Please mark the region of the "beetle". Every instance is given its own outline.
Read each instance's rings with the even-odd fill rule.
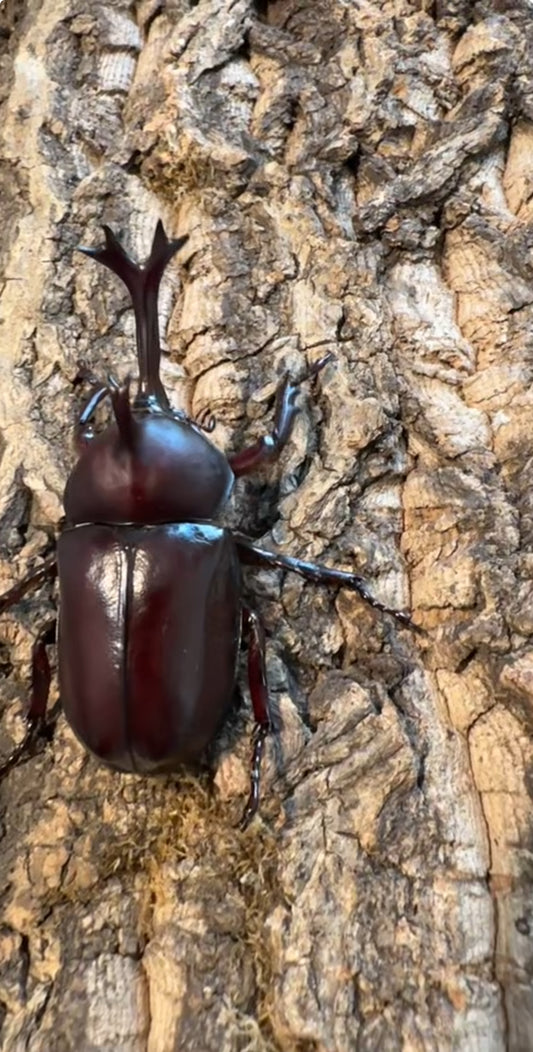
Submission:
[[[216,735],[232,702],[241,637],[248,643],[248,676],[254,719],[250,790],[241,824],[246,827],[258,809],[262,754],[272,723],[265,667],[265,636],[258,614],[243,601],[241,564],[290,570],[313,582],[352,589],[376,609],[417,630],[407,613],[390,609],[373,597],[359,575],[309,563],[258,547],[254,542],[218,523],[236,479],[279,457],[298,413],[296,398],[302,380],[315,377],[332,358],[329,354],[310,366],[299,381],[285,375],[277,388],[273,430],[243,450],[226,457],[207,436],[213,421],[195,421],[172,407],[160,378],[161,351],[158,322],[158,290],[165,267],[188,237],[169,240],[159,220],[147,263],[141,267],[130,257],[109,227],[104,225],[105,247],[80,250],[115,273],[128,288],[135,313],[138,374],[137,394],[130,396],[130,379],[121,385],[111,377],[92,394],[77,423],[75,435],[79,458],[67,481],[64,498],[65,526],[58,540],[57,552],[0,598],[0,613],[19,601],[25,594],[58,572],[59,582],[58,672],[60,697],[65,716],[81,743],[103,764],[123,772],[154,776],[197,761]],[[25,736],[0,769],[2,775],[20,760],[44,730],[51,674],[46,652],[50,634],[39,637],[33,646],[31,688]],[[92,423],[97,408],[105,398],[110,399],[114,421],[97,434]]]

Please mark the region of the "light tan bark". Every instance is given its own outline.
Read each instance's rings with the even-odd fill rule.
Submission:
[[[147,0],[86,5],[79,0],[32,0],[6,9],[2,66],[2,244],[0,418],[2,434],[0,590],[7,588],[48,551],[62,515],[62,492],[73,458],[69,433],[82,400],[71,384],[82,361],[98,375],[125,375],[133,366],[133,321],[118,283],[73,250],[78,241],[97,243],[102,221],[121,232],[134,255],[146,254],[157,218],[190,240],[165,282],[160,305],[167,352],[162,375],[174,401],[197,414],[208,406],[218,418],[214,441],[229,453],[269,430],[276,379],[332,350],[336,360],[300,398],[301,412],[281,464],[238,486],[228,521],[280,550],[363,573],[380,600],[412,610],[429,635],[422,642],[345,591],[335,595],[276,573],[249,573],[249,585],[267,626],[270,688],[282,728],[267,757],[261,817],[244,836],[234,829],[247,787],[250,718],[246,704],[228,724],[215,751],[215,794],[204,778],[145,782],[107,772],[86,755],[61,717],[52,743],[2,783],[0,978],[1,1044],[5,1052],[211,1052],[350,1052],[354,1050],[525,1052],[533,1046],[531,827],[533,663],[532,534],[532,266],[533,26],[529,4],[363,0]],[[20,737],[32,640],[56,609],[51,586],[2,618],[2,751]]]

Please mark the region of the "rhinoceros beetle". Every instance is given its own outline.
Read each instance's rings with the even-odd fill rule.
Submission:
[[[205,436],[213,422],[195,421],[171,407],[160,378],[160,346],[158,320],[158,291],[164,268],[188,238],[168,239],[159,221],[147,263],[140,267],[129,257],[109,227],[104,226],[105,248],[80,250],[112,270],[126,285],[134,307],[139,375],[136,395],[131,397],[129,379],[121,385],[111,378],[93,393],[76,425],[79,459],[67,482],[64,499],[66,523],[54,554],[0,599],[0,613],[58,571],[59,607],[58,661],[60,698],[66,718],[83,745],[103,763],[120,771],[152,776],[198,760],[214,738],[232,702],[241,637],[247,640],[249,685],[255,721],[249,796],[241,823],[244,828],[258,809],[261,761],[266,738],[272,726],[266,678],[264,632],[257,613],[242,601],[241,564],[293,571],[312,582],[353,589],[377,610],[393,615],[401,624],[416,628],[406,613],[389,609],[371,595],[358,575],[308,563],[266,550],[217,523],[217,517],[230,496],[234,479],[278,458],[290,434],[297,411],[296,396],[302,380],[315,377],[332,357],[328,355],[309,367],[300,381],[284,376],[277,390],[273,431],[245,449],[227,457]],[[34,643],[26,736],[0,769],[2,775],[16,763],[44,730],[51,674],[46,649],[49,631]],[[109,397],[115,421],[96,435],[91,422],[98,404]]]

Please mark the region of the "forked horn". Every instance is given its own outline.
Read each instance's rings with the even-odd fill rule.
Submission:
[[[103,226],[106,243],[104,248],[98,249],[79,246],[80,251],[111,269],[125,284],[131,296],[135,315],[139,381],[134,406],[139,407],[154,405],[163,410],[170,408],[168,398],[161,382],[159,373],[161,353],[158,318],[158,294],[161,278],[168,263],[173,256],[188,240],[188,236],[172,240],[168,239],[160,219],[156,226],[150,256],[144,265],[137,264],[126,252],[114,233],[107,225]]]

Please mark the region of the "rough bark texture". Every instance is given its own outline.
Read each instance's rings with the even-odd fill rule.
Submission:
[[[50,549],[62,515],[62,490],[73,459],[69,432],[83,398],[73,382],[82,361],[99,376],[127,374],[133,363],[133,320],[119,283],[72,250],[79,241],[96,244],[102,221],[121,231],[133,254],[146,254],[157,218],[190,240],[166,279],[161,302],[167,352],[163,378],[174,400],[196,414],[208,406],[217,416],[216,444],[234,451],[269,429],[276,380],[331,350],[336,360],[301,397],[298,424],[280,465],[239,486],[227,520],[282,551],[361,571],[382,601],[412,610],[429,635],[422,642],[347,593],[331,594],[277,573],[249,573],[249,585],[268,627],[270,684],[281,730],[269,749],[262,816],[244,836],[235,827],[246,790],[250,724],[247,694],[214,750],[215,787],[204,777],[145,782],[107,772],[86,755],[61,716],[52,743],[3,781],[2,794],[0,973],[1,1044],[5,1052],[211,1052],[347,1052],[351,1050],[527,1050],[533,1047],[532,770],[533,645],[532,368],[533,256],[533,26],[530,3],[409,0],[124,0],[88,5],[78,0],[8,1],[1,10],[2,210],[0,589],[7,588]],[[52,585],[2,618],[2,752],[20,738],[32,640],[55,611]]]

